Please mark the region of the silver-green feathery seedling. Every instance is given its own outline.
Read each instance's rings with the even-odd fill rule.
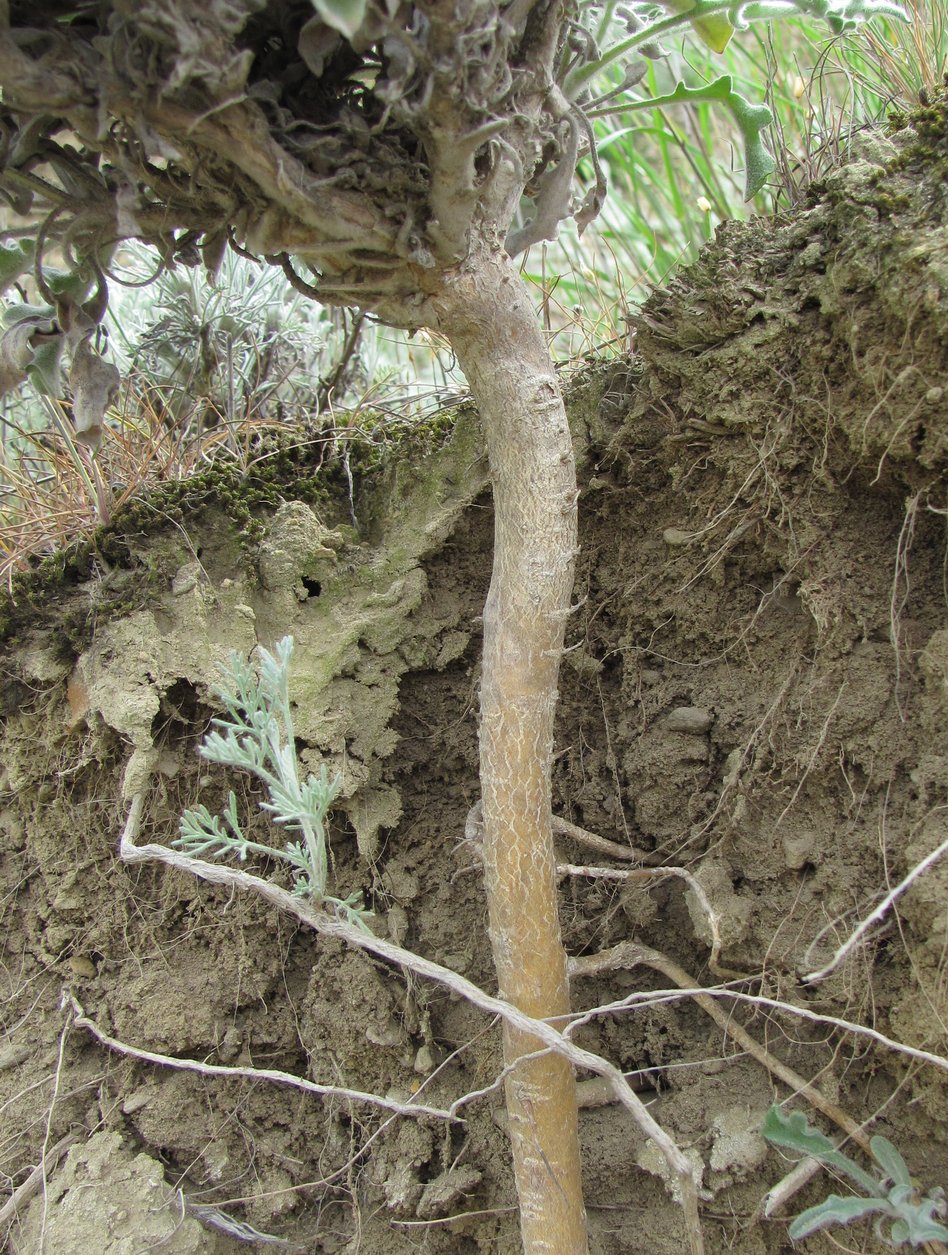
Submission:
[[[867,1197],[842,1197],[834,1193],[796,1217],[787,1230],[794,1241],[836,1224],[846,1225],[864,1217],[876,1215],[875,1228],[878,1237],[894,1248],[909,1244],[916,1248],[928,1241],[948,1241],[948,1228],[934,1217],[946,1217],[944,1191],[937,1187],[921,1195],[913,1184],[907,1165],[896,1147],[887,1138],[877,1135],[870,1139],[871,1153],[883,1171],[873,1176],[834,1147],[826,1137],[808,1123],[802,1112],[784,1114],[778,1106],[772,1106],[766,1116],[762,1130],[764,1137],[774,1145],[797,1151],[843,1173],[865,1192]]]
[[[290,864],[296,875],[294,892],[337,912],[366,929],[367,912],[358,893],[341,900],[327,893],[328,863],[327,816],[341,789],[341,776],[331,776],[323,763],[318,773],[301,780],[295,746],[295,736],[289,693],[289,666],[294,643],[291,635],[278,641],[274,652],[258,647],[259,675],[235,652],[231,652],[228,666],[219,667],[223,681],[213,690],[228,712],[226,717],[213,719],[217,729],[208,733],[198,752],[207,760],[248,772],[265,785],[269,799],[259,803],[274,821],[300,833],[302,840],[287,843],[281,848],[249,839],[241,829],[235,793],[231,790],[222,815],[212,815],[204,804],[187,810],[180,820],[180,836],[172,843],[191,855],[213,858],[236,854],[243,862],[249,853],[258,853]]]

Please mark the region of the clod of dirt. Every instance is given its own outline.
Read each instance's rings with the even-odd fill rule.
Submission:
[[[41,1198],[34,1198],[10,1239],[11,1255],[33,1255],[42,1248],[44,1255],[107,1255],[141,1255],[145,1251],[166,1252],[170,1255],[234,1255],[234,1242],[208,1229],[185,1212],[183,1198],[167,1183],[161,1164],[151,1156],[127,1149],[118,1133],[103,1132],[93,1135],[85,1144],[74,1147]]]

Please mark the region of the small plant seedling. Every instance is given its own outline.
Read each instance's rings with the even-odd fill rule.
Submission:
[[[792,1239],[802,1238],[835,1224],[845,1225],[864,1217],[876,1215],[875,1230],[879,1238],[895,1249],[907,1244],[917,1247],[928,1241],[948,1241],[948,1228],[934,1218],[946,1216],[944,1192],[939,1186],[921,1195],[913,1183],[907,1166],[899,1151],[887,1138],[877,1135],[870,1138],[870,1148],[882,1172],[872,1175],[835,1148],[829,1139],[809,1124],[801,1111],[786,1114],[775,1104],[768,1112],[762,1128],[763,1136],[774,1145],[799,1152],[843,1173],[865,1192],[867,1197],[842,1197],[834,1193],[796,1217],[787,1231]]]
[[[249,772],[266,786],[268,799],[259,804],[275,822],[300,833],[302,840],[279,847],[250,840],[241,829],[233,790],[221,815],[212,815],[204,804],[186,811],[180,821],[180,835],[172,844],[192,856],[214,858],[234,854],[243,862],[251,851],[289,863],[296,873],[294,892],[336,912],[367,930],[367,913],[357,893],[342,900],[327,894],[328,860],[327,816],[342,786],[338,774],[331,778],[325,765],[301,782],[287,680],[294,639],[289,635],[279,641],[273,653],[262,647],[258,647],[259,675],[235,652],[230,653],[229,665],[219,667],[223,681],[213,690],[227,710],[227,717],[214,719],[217,730],[208,733],[199,751],[205,759]]]

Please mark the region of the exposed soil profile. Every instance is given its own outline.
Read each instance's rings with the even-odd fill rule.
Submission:
[[[321,493],[254,508],[255,527],[243,533],[216,488],[170,508],[142,508],[56,581],[26,581],[9,607],[0,704],[0,890],[3,896],[0,1170],[7,1198],[42,1164],[44,1177],[2,1212],[10,1255],[132,1255],[269,1251],[512,1255],[520,1249],[500,1092],[465,1107],[463,1124],[409,1119],[258,1078],[199,1075],[110,1050],[87,1025],[135,1049],[222,1066],[265,1069],[440,1107],[491,1084],[501,1067],[498,1029],[465,1001],[312,934],[262,905],[159,867],[127,867],[116,852],[131,793],[147,790],[141,840],[169,843],[188,804],[218,809],[234,787],[250,828],[263,824],[251,788],[195,753],[216,709],[211,689],[219,660],[293,633],[298,750],[308,770],[324,760],[345,776],[332,842],[338,891],[363,890],[381,933],[493,989],[482,887],[463,826],[478,795],[476,725],[480,611],[490,572],[491,512],[473,416],[462,410],[455,424],[361,474],[354,497],[327,472]],[[634,993],[749,979],[733,988],[866,1027],[919,1051],[948,1054],[948,860],[935,861],[826,981],[806,984],[886,892],[948,838],[948,138],[944,111],[933,107],[892,136],[865,135],[856,160],[830,175],[793,219],[724,226],[696,265],[654,296],[637,319],[634,357],[591,367],[569,382],[571,417],[581,461],[581,555],[561,687],[554,802],[560,818],[695,877],[718,923],[719,956],[700,895],[679,876],[645,879],[563,874],[560,909],[569,954],[585,958],[628,941],[627,966],[573,978],[574,1009],[617,1003]],[[745,1040],[820,1091],[789,1102],[834,1137],[833,1109],[893,1140],[923,1187],[948,1183],[948,1076],[936,1065],[822,1021],[733,1000],[680,997],[618,1007],[579,1028],[576,1041],[637,1075],[652,1113],[703,1169],[703,1217],[709,1251],[764,1255],[790,1250],[787,1219],[838,1187],[819,1174],[775,1216],[761,1216],[763,1196],[792,1167],[759,1134],[766,1108],[793,1095]],[[596,1255],[670,1255],[683,1250],[683,1229],[658,1156],[615,1105],[590,1105],[580,1114],[591,1244]],[[634,865],[578,844],[563,827],[562,862],[617,870]],[[843,1235],[850,1250],[888,1249],[859,1226]],[[836,1249],[821,1235],[806,1250]]]

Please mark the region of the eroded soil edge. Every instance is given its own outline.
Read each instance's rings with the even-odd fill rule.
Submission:
[[[196,758],[210,716],[215,662],[292,631],[297,641],[294,695],[303,763],[330,762],[346,779],[333,842],[338,888],[362,888],[387,934],[491,988],[479,873],[461,834],[477,792],[475,723],[480,609],[489,575],[491,518],[473,420],[468,414],[437,450],[366,475],[352,504],[341,491],[318,506],[290,499],[265,516],[262,540],[242,544],[226,511],[127,541],[128,565],[150,572],[130,613],[97,619],[86,643],[71,646],[58,616],[92,614],[108,572],[95,568],[10,641],[5,662],[0,869],[4,899],[0,1173],[9,1192],[64,1137],[75,1142],[8,1236],[12,1252],[46,1254],[246,1251],[237,1223],[316,1252],[516,1252],[517,1236],[499,1096],[484,1098],[456,1128],[383,1120],[376,1112],[257,1082],[196,1077],[106,1052],[59,1004],[65,985],[103,1029],[136,1047],[218,1063],[273,1068],[383,1094],[423,1093],[435,1105],[489,1083],[499,1067],[499,1041],[474,1009],[179,874],[123,867],[115,851],[130,792],[148,788],[145,839],[170,841],[184,805],[219,806],[236,780]],[[693,872],[719,917],[725,968],[757,978],[743,988],[859,1023],[917,1047],[945,1054],[948,863],[935,864],[852,959],[818,988],[802,986],[881,895],[948,836],[948,628],[946,624],[948,233],[944,115],[934,108],[909,131],[865,140],[860,160],[832,174],[793,221],[725,227],[697,265],[652,299],[637,323],[636,356],[573,381],[572,419],[583,463],[582,552],[562,685],[556,784],[559,816]],[[763,1194],[788,1168],[758,1135],[766,1107],[789,1093],[690,1000],[600,1016],[577,1039],[642,1077],[657,1117],[703,1165],[709,1247],[748,1255],[788,1249],[785,1220],[754,1219]],[[893,1139],[925,1186],[947,1178],[945,1074],[827,1026],[738,1006],[733,1017],[856,1120]],[[593,1249],[605,1255],[680,1251],[683,1237],[655,1155],[615,1107],[591,1107],[581,1116]],[[562,917],[570,953],[586,956],[630,938],[661,952],[700,982],[713,984],[706,914],[678,879],[651,885],[570,875],[562,881]],[[575,982],[575,1006],[586,1008],[670,984],[666,974],[640,967]],[[620,866],[564,839],[563,861]],[[826,1193],[819,1179],[793,1210]],[[251,826],[256,798],[240,793]]]

